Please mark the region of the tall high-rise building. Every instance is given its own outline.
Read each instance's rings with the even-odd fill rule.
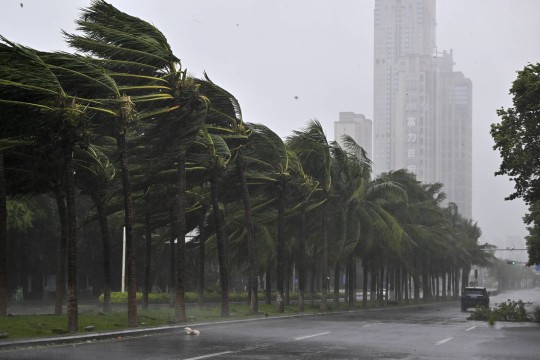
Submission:
[[[365,150],[368,158],[372,160],[372,121],[368,119],[362,114],[357,114],[353,112],[339,112],[339,121],[334,122],[334,136],[336,141],[343,147],[342,136],[344,135],[348,135],[359,145]]]
[[[374,152],[373,157],[375,174],[400,169],[407,169],[416,174],[418,180],[426,183],[443,182],[448,201],[457,202],[460,213],[468,217],[472,215],[471,195],[472,179],[472,139],[471,82],[458,72],[453,72],[452,52],[438,53],[436,45],[436,0],[375,0],[374,23],[375,28],[374,69]]]

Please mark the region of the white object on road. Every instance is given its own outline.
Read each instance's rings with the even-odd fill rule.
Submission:
[[[200,331],[195,329],[191,329],[190,327],[185,327],[185,334],[188,335],[200,335]]]

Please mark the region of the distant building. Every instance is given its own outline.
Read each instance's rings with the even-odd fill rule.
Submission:
[[[460,213],[470,218],[472,214],[472,83],[461,73],[453,71],[452,52],[437,52],[435,37],[436,19],[436,0],[376,0],[374,16],[375,38],[374,61],[374,115],[373,158],[375,175],[392,170],[407,169],[415,174],[419,180],[425,183],[442,182],[447,196],[447,200],[457,203]]]
[[[342,136],[346,134],[350,136],[359,145],[365,150],[369,159],[372,159],[372,121],[368,119],[362,114],[357,114],[353,112],[339,112],[339,121],[334,122],[334,136],[336,141],[343,147]]]
[[[468,217],[472,217],[472,82],[460,72],[453,72],[453,66],[452,51],[443,53],[439,58],[438,95],[438,112],[436,160],[437,168],[436,179],[444,184],[444,190],[449,200],[458,204],[460,213]]]

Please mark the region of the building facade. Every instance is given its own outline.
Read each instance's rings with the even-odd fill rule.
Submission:
[[[452,51],[438,53],[436,45],[436,0],[375,0],[374,23],[374,114],[373,157],[375,174],[400,169],[406,169],[416,174],[418,180],[427,183],[442,182],[448,199],[458,204],[460,213],[468,217],[472,215],[472,88],[470,80],[461,73],[453,71]]]
[[[353,112],[340,112],[338,121],[334,122],[334,136],[336,141],[343,147],[343,143],[342,139],[343,135],[348,135],[359,145],[366,151],[367,156],[371,161],[373,152],[372,147],[372,121],[368,119],[362,114],[357,114]]]

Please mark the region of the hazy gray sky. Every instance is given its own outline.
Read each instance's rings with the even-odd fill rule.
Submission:
[[[175,52],[189,72],[199,77],[205,70],[213,80],[233,93],[241,102],[245,121],[264,123],[284,138],[294,130],[302,128],[309,119],[317,118],[321,121],[329,138],[333,139],[333,122],[337,120],[339,111],[351,111],[373,117],[373,0],[179,0],[173,1],[111,0],[110,2],[121,10],[151,22],[165,34]],[[495,111],[502,106],[512,106],[508,90],[518,71],[528,63],[540,62],[540,0],[437,0],[437,42],[439,51],[454,49],[455,71],[461,71],[473,81],[473,216],[483,231],[481,242],[500,243],[506,236],[527,234],[522,218],[527,209],[521,201],[504,202],[504,197],[512,192],[513,185],[508,179],[494,176],[500,162],[498,153],[492,150],[493,143],[489,133],[490,124],[498,121]],[[0,34],[13,41],[42,50],[68,50],[64,43],[60,30],[74,31],[74,21],[81,8],[89,5],[89,0],[0,0]]]

